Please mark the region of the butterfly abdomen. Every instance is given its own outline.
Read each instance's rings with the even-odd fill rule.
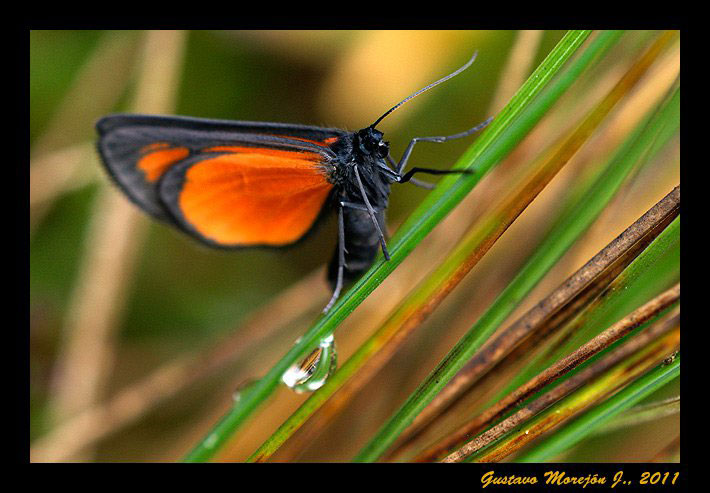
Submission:
[[[343,279],[346,284],[355,280],[371,266],[379,250],[380,246],[378,233],[367,211],[356,209],[344,209],[345,247],[345,264],[343,272]],[[338,258],[338,246],[329,265],[328,276],[329,283],[334,286],[337,280]],[[385,212],[379,210],[375,215],[382,231],[386,231]]]

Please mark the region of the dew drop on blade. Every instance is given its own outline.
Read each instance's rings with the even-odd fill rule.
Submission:
[[[318,347],[317,347],[299,363],[292,366],[283,374],[282,380],[286,385],[297,393],[310,392],[314,391],[323,386],[330,374],[335,371],[337,364],[337,355],[334,338],[332,334],[322,339]]]

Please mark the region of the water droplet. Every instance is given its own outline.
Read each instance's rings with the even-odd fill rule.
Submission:
[[[322,339],[319,345],[304,358],[301,362],[290,367],[282,376],[282,380],[286,385],[297,393],[310,392],[314,391],[324,385],[329,375],[333,373],[337,366],[337,355],[334,338],[332,334]]]

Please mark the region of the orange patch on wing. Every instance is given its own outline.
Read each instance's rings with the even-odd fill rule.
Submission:
[[[311,152],[304,152],[285,150],[281,150],[258,147],[234,146],[216,146],[202,149],[202,152],[222,152],[239,153],[245,155],[250,155],[257,159],[261,159],[261,157],[266,156],[277,158],[286,162],[292,160],[316,162],[322,159],[322,155]]]
[[[151,152],[155,150],[170,147],[170,143],[166,142],[156,142],[145,146],[139,150],[143,154],[145,154]]]
[[[223,245],[285,245],[295,242],[307,232],[315,221],[333,186],[317,166],[322,158],[318,153],[283,151],[259,148],[240,148],[233,147],[218,149],[238,152],[207,159],[195,164],[186,171],[184,184],[179,197],[179,206],[186,221],[205,237]]]
[[[338,140],[339,137],[331,137],[326,139],[322,141],[318,141],[304,138],[297,137],[286,135],[275,135],[278,137],[282,137],[294,140],[297,140],[311,143],[323,147],[328,146]]]
[[[170,166],[189,156],[189,149],[182,147],[168,148],[170,144],[164,143],[155,143],[141,149],[142,152],[148,152],[137,162],[137,167],[145,173],[147,181],[154,182],[158,180]]]

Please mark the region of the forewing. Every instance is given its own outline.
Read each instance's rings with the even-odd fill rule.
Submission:
[[[133,202],[155,217],[166,220],[173,221],[158,194],[158,183],[167,170],[204,154],[206,149],[222,146],[248,146],[319,154],[324,162],[333,157],[327,145],[347,133],[341,130],[299,125],[272,123],[229,121],[167,116],[135,115],[119,115],[106,116],[96,124],[100,137],[98,147],[103,163],[114,180]]]
[[[97,125],[100,135],[99,150],[105,165],[112,177],[130,198],[142,208],[154,216],[169,221],[205,243],[218,247],[281,246],[295,242],[311,228],[333,187],[328,180],[328,168],[335,156],[327,146],[346,133],[340,130],[306,126],[266,123],[238,122],[138,115],[114,115],[102,119]]]

